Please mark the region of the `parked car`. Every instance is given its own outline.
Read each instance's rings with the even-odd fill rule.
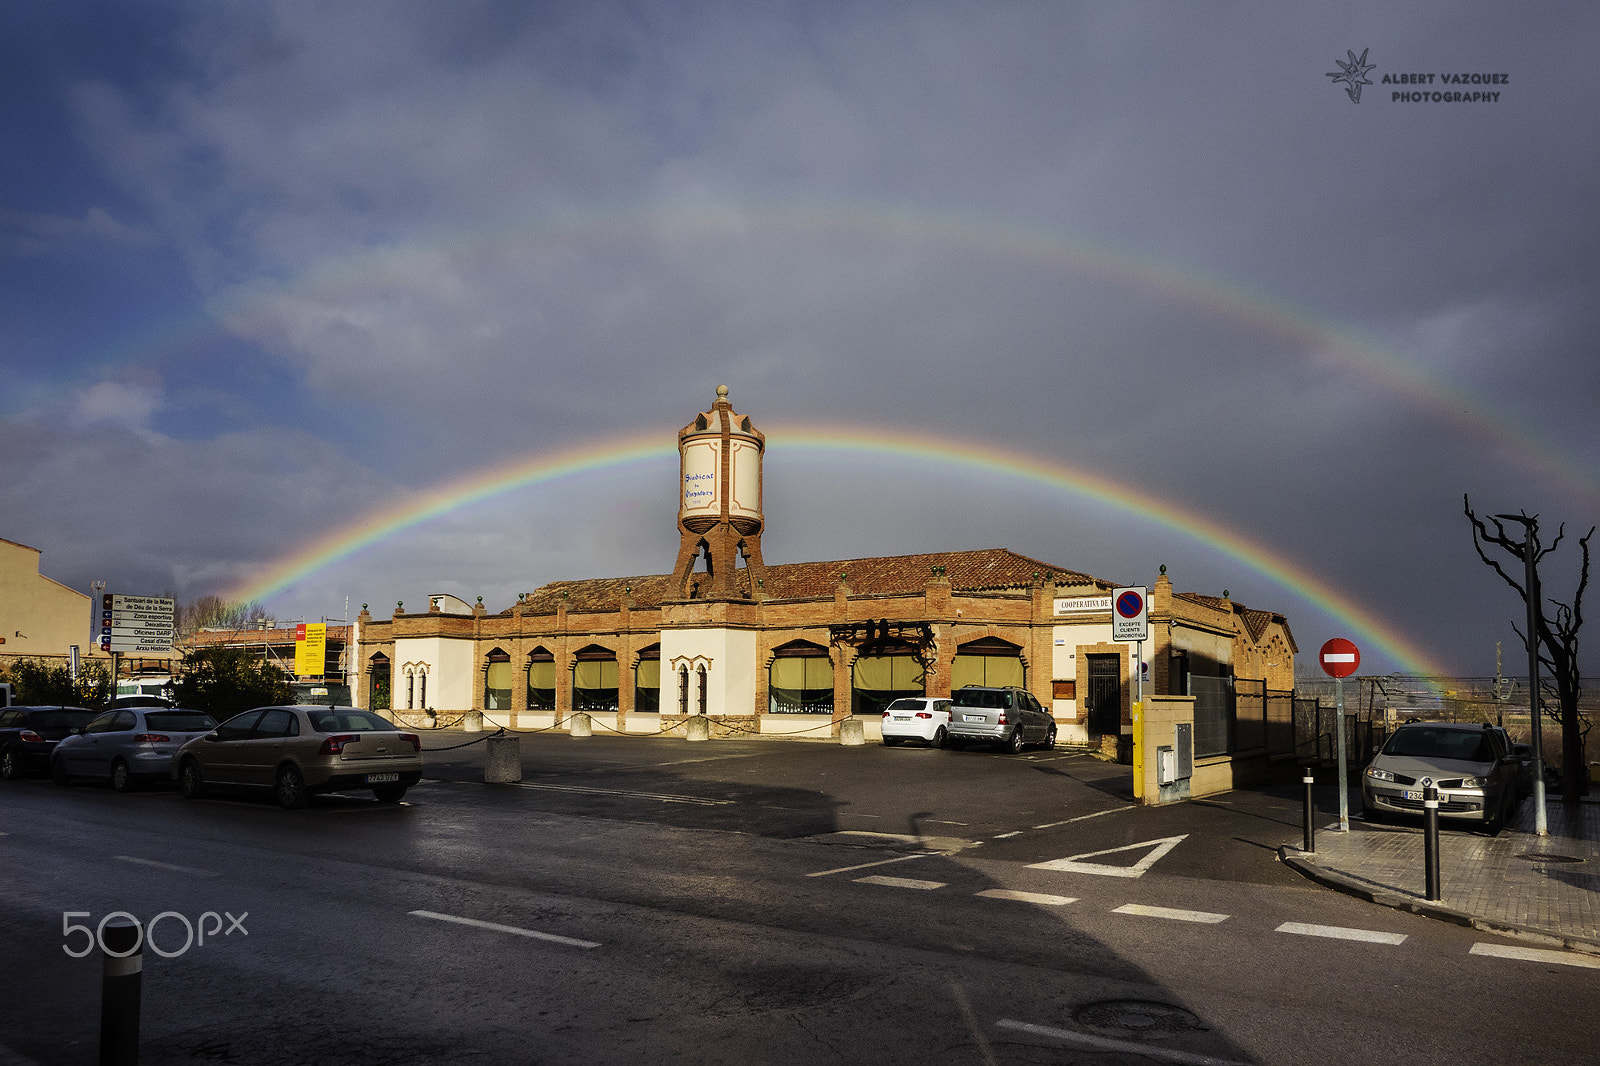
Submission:
[[[1430,784],[1438,789],[1440,819],[1478,822],[1495,831],[1514,815],[1521,801],[1517,785],[1521,762],[1507,746],[1503,732],[1487,725],[1437,722],[1407,722],[1396,729],[1363,773],[1362,784],[1366,820],[1381,822],[1396,814],[1419,815],[1424,811],[1424,791]]]
[[[117,792],[129,791],[140,782],[171,779],[173,758],[182,745],[218,726],[211,716],[199,711],[169,707],[163,702],[152,705],[121,706],[123,699],[113,701],[113,707],[89,722],[80,733],[64,738],[55,750],[51,762],[51,773],[57,784],[67,784],[72,777],[93,777],[107,781]],[[155,697],[126,697],[137,700],[151,700]]]
[[[1055,745],[1057,729],[1053,715],[1030,693],[1021,688],[966,686],[953,695],[947,741],[949,747],[958,748],[968,743],[983,742],[1001,744],[1012,754],[1020,753],[1027,744],[1039,744],[1048,749]]]
[[[197,798],[214,785],[269,790],[284,808],[304,808],[313,793],[369,788],[380,802],[397,803],[420,778],[423,764],[418,734],[399,730],[378,714],[353,707],[295,705],[260,708],[238,715],[180,748],[172,771],[184,798]]]
[[[83,708],[64,706],[22,706],[8,708],[0,712],[0,778],[12,779],[28,772],[41,772],[48,768],[52,753],[62,739],[86,726],[97,712]]]
[[[894,700],[882,712],[882,739],[885,746],[893,746],[906,739],[916,739],[924,741],[932,748],[944,747],[951,716],[952,700],[947,698],[908,697]]]

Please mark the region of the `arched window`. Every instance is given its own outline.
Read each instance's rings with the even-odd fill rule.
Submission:
[[[768,677],[769,713],[804,713],[831,714],[833,710],[833,688],[832,665],[825,647],[803,640],[795,640],[774,649]]]
[[[852,713],[877,715],[894,699],[924,695],[925,672],[915,647],[903,641],[887,638],[862,645],[852,667]]]
[[[690,687],[688,667],[685,665],[680,667],[678,672],[679,678],[678,694],[679,710],[680,715],[687,717],[689,713]]]
[[[618,708],[618,664],[613,650],[597,645],[589,645],[576,652],[573,668],[573,711],[589,713],[615,713]]]
[[[369,693],[368,708],[375,710],[387,710],[391,708],[391,660],[385,655],[377,652],[369,660]]]
[[[660,645],[656,644],[640,651],[634,670],[634,710],[643,713],[655,713],[660,711]]]
[[[698,667],[698,714],[702,716],[707,715],[708,703],[708,683],[706,666],[702,665]]]
[[[541,646],[535,648],[529,655],[527,675],[527,706],[530,711],[556,709],[556,667],[553,653]]]
[[[986,637],[959,646],[952,667],[951,679],[952,691],[971,685],[997,687],[1011,686],[1025,688],[1025,671],[1020,646],[996,637]]]
[[[512,705],[512,668],[510,655],[500,648],[496,647],[487,654],[485,669],[484,710],[509,710]]]

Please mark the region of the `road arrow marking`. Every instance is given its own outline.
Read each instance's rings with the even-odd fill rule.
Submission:
[[[1186,838],[1188,834],[1158,839],[1030,865],[1030,868],[1118,877],[1138,878]],[[1131,866],[1120,866],[1088,861],[1104,856],[1141,850],[1151,849],[1146,856]]]

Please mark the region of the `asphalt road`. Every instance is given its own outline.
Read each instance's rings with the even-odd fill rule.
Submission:
[[[1592,1025],[1557,1025],[1562,1004],[1594,1003],[1600,971],[1481,953],[1516,942],[1372,906],[1307,884],[1275,861],[1272,848],[1299,835],[1300,810],[1291,790],[1240,793],[1157,810],[1132,807],[1125,770],[1066,752],[999,754],[761,741],[703,742],[522,736],[522,784],[484,786],[481,745],[430,753],[426,780],[397,808],[360,796],[319,798],[308,811],[283,812],[254,797],[185,801],[165,790],[132,795],[25,780],[0,789],[0,1062],[95,1062],[101,960],[68,956],[89,934],[65,931],[118,910],[159,920],[145,961],[142,1060],[147,1063],[1002,1063],[1297,1062],[1524,1063],[1597,1061]],[[218,914],[204,944],[186,943],[183,918],[196,925]],[[477,738],[429,734],[429,748]]]

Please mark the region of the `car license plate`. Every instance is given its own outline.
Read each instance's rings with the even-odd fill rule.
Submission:
[[[1405,791],[1405,799],[1415,801],[1424,801],[1424,791],[1411,790]]]
[[[911,720],[910,716],[893,716],[893,720],[902,722]]]
[[[399,773],[373,773],[366,775],[366,783],[370,784],[389,783],[398,782],[399,777]]]
[[[983,722],[987,719],[982,715],[977,715],[967,714],[963,716],[963,720],[967,722]]]

